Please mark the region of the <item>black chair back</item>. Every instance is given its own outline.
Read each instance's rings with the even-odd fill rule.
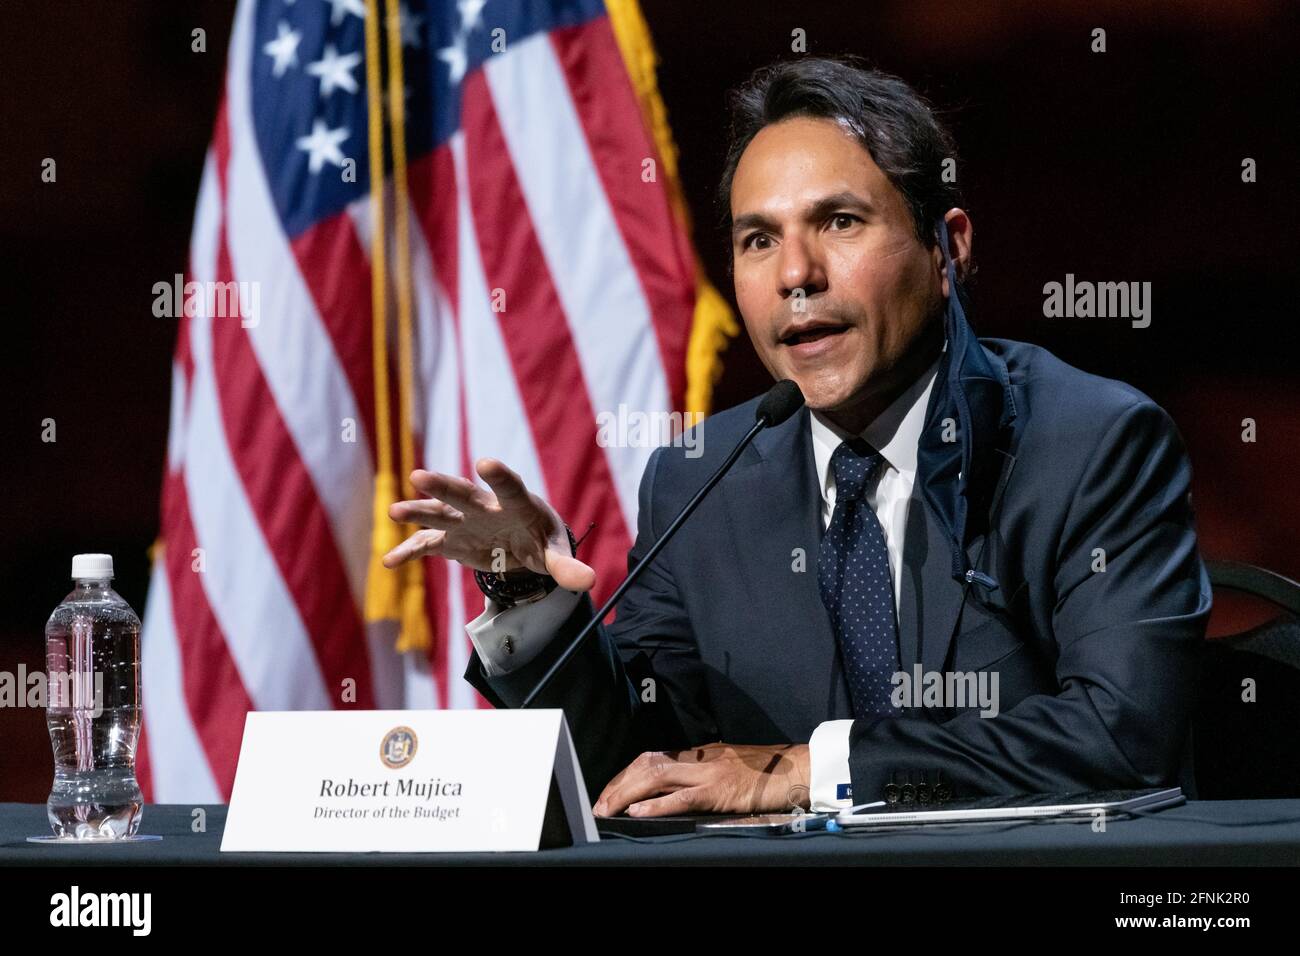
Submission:
[[[1203,799],[1300,798],[1300,583],[1262,568],[1234,562],[1206,562],[1212,585],[1249,594],[1280,607],[1282,615],[1242,634],[1205,641],[1202,672],[1192,734],[1197,797]]]

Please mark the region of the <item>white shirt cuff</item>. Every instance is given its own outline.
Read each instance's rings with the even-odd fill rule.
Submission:
[[[821,722],[814,731],[809,742],[810,776],[810,807],[812,811],[832,811],[846,808],[852,805],[851,782],[849,763],[851,718]]]
[[[484,612],[466,625],[466,630],[482,664],[485,675],[489,677],[499,676],[524,666],[536,657],[580,603],[582,592],[557,587],[540,601],[505,609],[486,596]]]

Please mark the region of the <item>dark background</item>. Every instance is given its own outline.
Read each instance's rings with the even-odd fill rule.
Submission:
[[[1207,558],[1245,559],[1300,579],[1295,471],[1300,433],[1300,384],[1295,373],[1296,84],[1297,4],[1251,0],[1204,2],[828,2],[804,5],[773,0],[641,1],[661,58],[660,83],[675,136],[699,249],[717,287],[732,295],[712,197],[725,148],[725,91],[761,64],[790,53],[791,30],[803,28],[812,54],[855,52],[918,86],[942,111],[956,134],[979,268],[971,317],[980,334],[1032,340],[1085,369],[1133,383],[1171,411],[1190,448],[1202,551]],[[43,668],[42,626],[69,588],[68,558],[82,550],[114,553],[120,593],[142,614],[166,437],[174,321],[152,317],[152,285],[184,269],[194,197],[217,105],[233,2],[120,1],[111,3],[6,2],[0,44],[0,277],[3,302],[0,581],[0,671]],[[1070,272],[1079,280],[1152,282],[1153,324],[1136,330],[1124,319],[1045,319],[1042,286]],[[53,772],[42,712],[24,707],[0,709],[0,800],[44,801]],[[714,408],[736,405],[771,384],[742,332],[727,354]],[[1218,599],[1212,633],[1231,631],[1258,617],[1258,610]],[[1107,30],[1107,53],[1089,52],[1094,27]],[[191,30],[207,30],[207,53],[191,53]],[[40,182],[45,157],[57,160],[57,183]],[[1240,181],[1245,156],[1258,163],[1257,183]],[[1243,418],[1257,421],[1257,442],[1241,441]],[[56,420],[57,442],[40,441],[45,418]]]

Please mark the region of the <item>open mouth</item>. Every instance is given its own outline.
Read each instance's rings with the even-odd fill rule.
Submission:
[[[848,330],[849,326],[821,326],[814,328],[790,334],[781,339],[781,345],[794,346],[805,344],[841,334]]]

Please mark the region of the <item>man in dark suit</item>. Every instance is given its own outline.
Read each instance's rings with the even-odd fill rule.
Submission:
[[[1190,468],[1176,428],[1163,410],[1132,387],[1083,373],[1031,344],[976,339],[965,318],[960,280],[971,272],[972,226],[949,175],[953,144],[924,101],[899,80],[843,61],[810,58],[761,70],[736,96],[732,145],[721,189],[729,220],[736,297],[752,343],[772,376],[797,382],[808,404],[786,422],[763,431],[623,599],[613,625],[598,629],[536,704],[565,710],[597,815],[825,809],[878,800],[928,802],[983,794],[1053,792],[1190,784],[1189,708],[1211,598],[1197,550],[1189,496]],[[510,575],[478,575],[489,599],[469,630],[476,648],[465,677],[498,707],[517,706],[592,615],[593,571],[579,560],[562,518],[501,462],[484,458],[476,466],[492,493],[460,478],[417,471],[412,481],[433,499],[398,503],[391,516],[426,526],[387,558],[391,566],[420,555],[442,555],[483,571],[508,554]],[[756,399],[702,421],[692,443],[655,449],[641,480],[637,537],[627,563],[635,564],[755,421]]]

